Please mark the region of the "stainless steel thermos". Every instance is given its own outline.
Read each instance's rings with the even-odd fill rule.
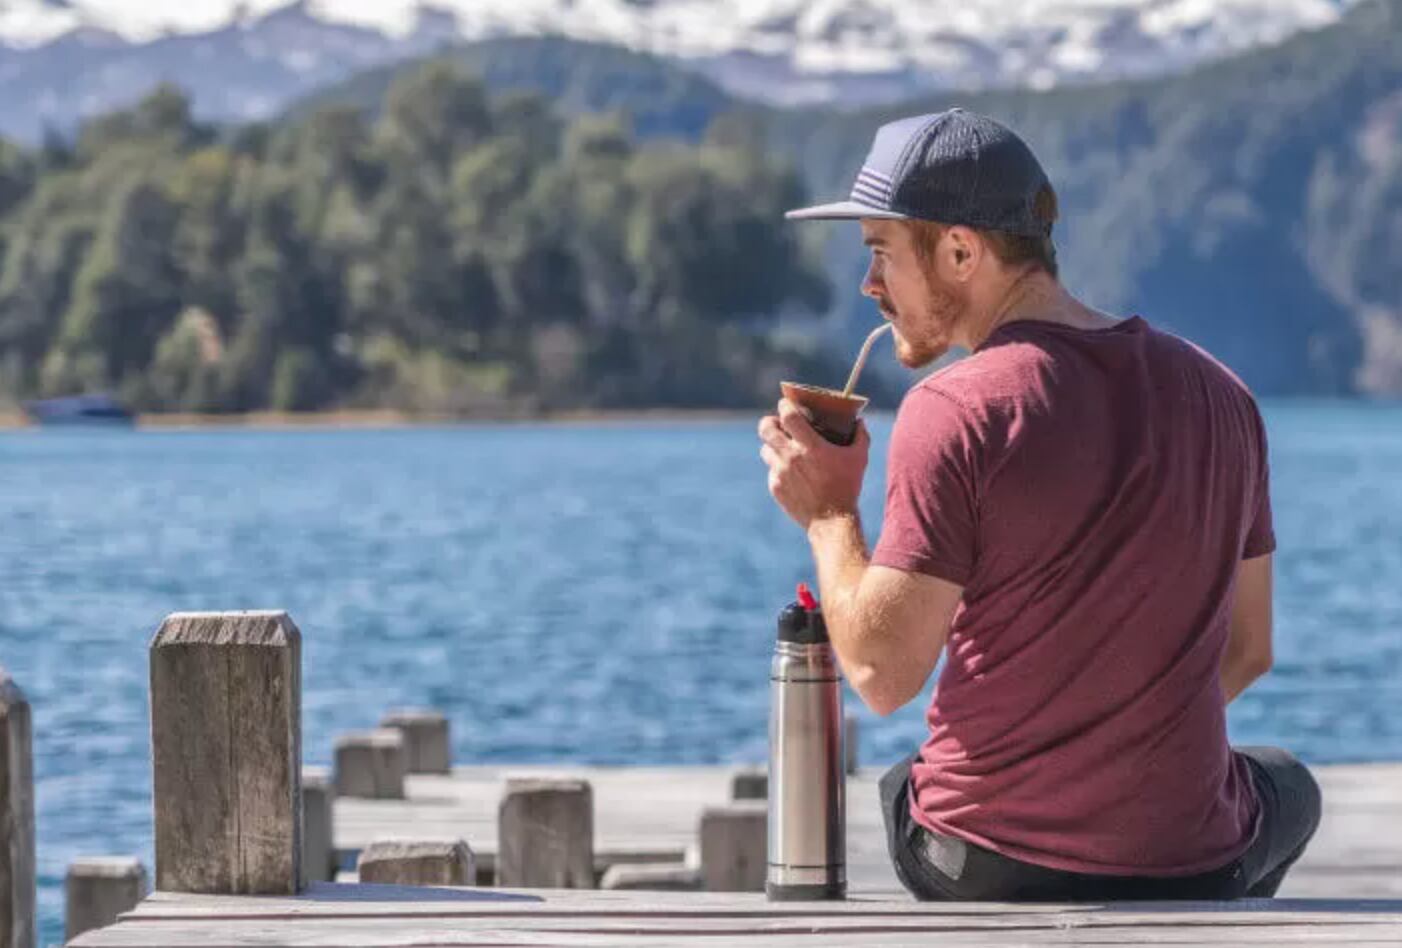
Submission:
[[[771,671],[771,707],[769,725],[768,850],[766,892],[771,901],[841,899],[846,895],[845,825],[845,782],[841,680],[820,608],[804,585],[799,587],[799,599],[781,612]]]

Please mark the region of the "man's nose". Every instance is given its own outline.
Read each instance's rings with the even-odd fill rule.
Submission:
[[[877,263],[874,259],[869,264],[861,285],[861,293],[865,296],[875,299],[882,295],[882,288],[880,276],[877,269]]]

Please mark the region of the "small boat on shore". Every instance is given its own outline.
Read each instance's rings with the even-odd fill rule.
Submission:
[[[23,406],[25,413],[35,425],[46,426],[98,425],[103,426],[130,426],[134,421],[134,415],[112,396],[105,394],[93,394],[27,401]]]

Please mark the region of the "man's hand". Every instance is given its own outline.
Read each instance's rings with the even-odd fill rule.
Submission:
[[[831,444],[817,433],[796,405],[782,398],[778,404],[778,415],[763,417],[758,429],[762,444],[760,455],[769,468],[769,490],[786,513],[806,531],[814,521],[837,516],[854,516],[868,459],[870,439],[864,423],[858,422],[854,444],[844,447]]]

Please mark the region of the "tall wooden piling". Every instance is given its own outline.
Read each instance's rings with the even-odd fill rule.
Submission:
[[[499,808],[496,882],[498,886],[557,888],[594,888],[594,822],[592,788],[586,780],[529,778],[508,780]]]
[[[5,671],[0,667],[0,948],[33,948],[36,942],[35,909],[35,832],[32,754],[32,729],[30,707],[22,692]]]
[[[147,873],[137,857],[110,857],[81,857],[70,863],[65,880],[65,940],[72,940],[83,932],[113,924],[120,914],[134,908],[147,893]]]
[[[157,889],[215,894],[293,894],[300,890],[301,827],[301,738],[300,631],[285,612],[176,613],[167,618],[152,641],[150,657],[155,826],[155,880]]]
[[[449,774],[451,770],[451,747],[448,720],[442,712],[433,709],[419,708],[392,709],[381,720],[380,727],[398,729],[403,736],[406,755],[406,772],[412,774]]]

